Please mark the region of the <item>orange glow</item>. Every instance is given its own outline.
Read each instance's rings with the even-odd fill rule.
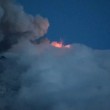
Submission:
[[[51,45],[57,48],[61,48],[65,47],[66,48],[70,48],[72,46],[68,45],[64,45],[62,44],[64,43],[55,41],[51,43]]]
[[[62,48],[63,47],[63,43],[61,42],[57,42],[55,41],[51,43],[51,45],[58,48]]]

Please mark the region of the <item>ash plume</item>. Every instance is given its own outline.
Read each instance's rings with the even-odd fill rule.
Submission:
[[[18,39],[24,38],[28,38],[29,40],[30,36],[33,37],[40,37],[44,35],[44,33],[45,35],[49,26],[49,24],[48,19],[42,17],[38,15],[36,16],[35,17],[28,14],[24,12],[23,7],[19,5],[17,5],[13,2],[9,0],[1,0],[0,3],[0,52],[7,50],[14,44],[15,44],[20,40]]]
[[[110,50],[96,50],[86,46],[82,44],[71,44],[70,48],[58,48],[54,47],[48,42],[42,41],[42,37],[46,33],[49,26],[49,23],[47,19],[40,16],[34,17],[24,12],[22,6],[16,5],[14,1],[8,0],[0,0],[0,110],[110,110]],[[37,44],[30,41],[33,37],[37,38],[41,37],[42,42]]]

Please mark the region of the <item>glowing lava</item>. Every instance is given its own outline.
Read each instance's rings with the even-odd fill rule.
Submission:
[[[66,48],[70,48],[72,46],[68,45],[64,45],[62,44],[64,43],[55,41],[51,43],[51,45],[57,48],[64,48],[62,47]]]

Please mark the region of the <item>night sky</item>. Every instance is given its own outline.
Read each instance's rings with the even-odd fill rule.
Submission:
[[[52,41],[56,40],[58,41],[63,40],[66,44],[69,43],[79,43],[84,44],[96,49],[110,49],[110,0],[18,0],[17,2],[23,5],[24,9],[26,12],[31,14],[34,15],[38,14],[49,19],[50,25],[48,32],[46,36],[47,37]]]

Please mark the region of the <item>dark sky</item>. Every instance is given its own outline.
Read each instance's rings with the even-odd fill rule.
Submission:
[[[50,27],[48,32],[46,36],[51,40],[57,40],[57,41],[61,39],[64,40],[65,43],[80,43],[85,44],[93,48],[100,49],[110,49],[110,0],[18,0],[18,2],[22,5],[23,5],[25,11],[33,15],[40,14],[40,15],[48,18],[50,23]]]

